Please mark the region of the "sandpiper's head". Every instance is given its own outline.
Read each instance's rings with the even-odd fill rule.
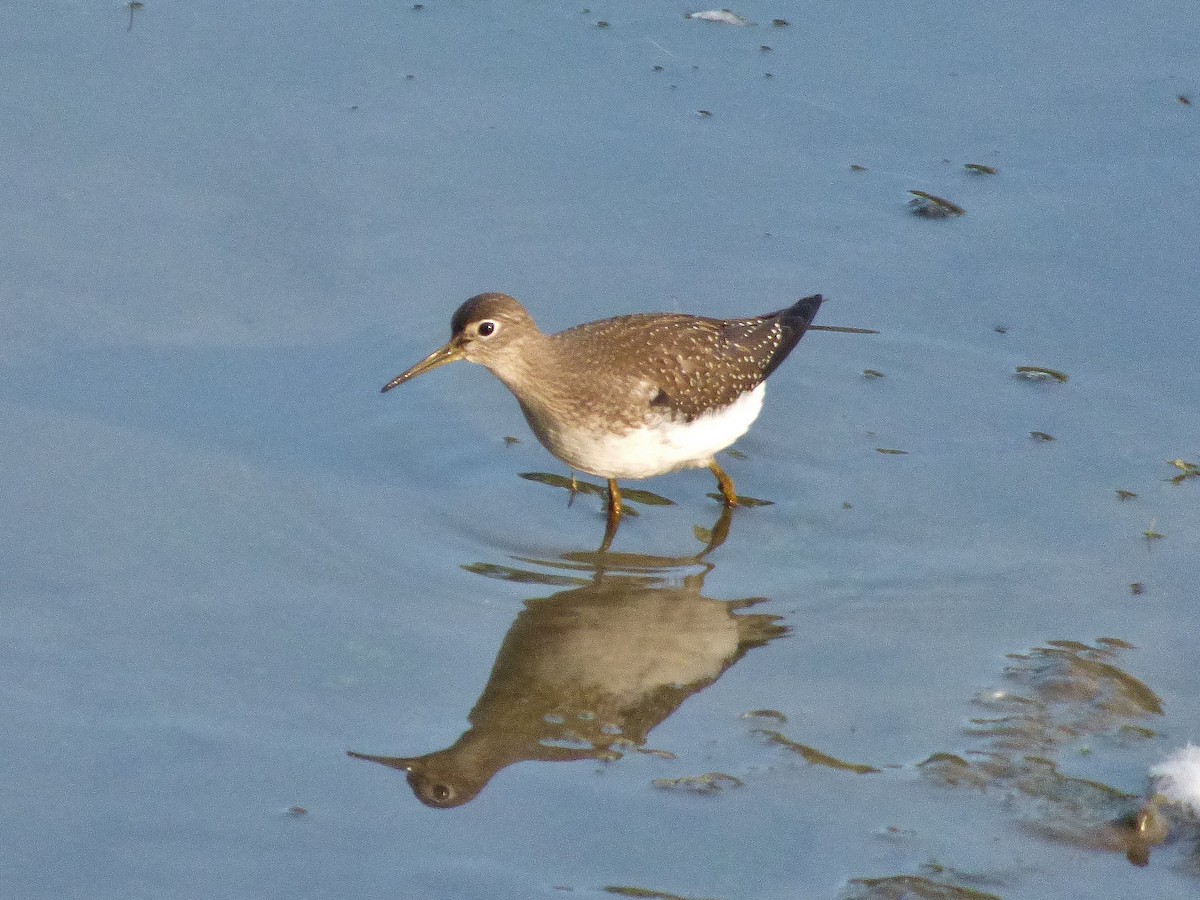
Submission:
[[[454,361],[463,360],[482,364],[494,370],[503,369],[522,340],[540,333],[532,319],[516,299],[501,293],[485,293],[473,297],[462,304],[454,314],[451,321],[452,337],[448,343],[414,366],[399,375],[381,389],[385,392],[419,375]]]

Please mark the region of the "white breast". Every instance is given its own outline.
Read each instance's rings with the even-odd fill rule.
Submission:
[[[556,429],[553,422],[529,420],[531,426],[544,445],[556,456],[574,469],[604,478],[625,479],[646,478],[685,468],[706,466],[717,452],[729,446],[746,433],[761,411],[765,392],[765,384],[760,384],[720,411],[700,416],[690,422],[674,421],[664,416],[661,421],[623,433],[600,430]]]

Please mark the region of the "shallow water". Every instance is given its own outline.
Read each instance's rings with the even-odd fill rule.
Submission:
[[[1176,816],[1162,845],[1130,834],[1149,766],[1199,734],[1196,586],[1200,581],[1200,484],[1169,461],[1200,462],[1195,176],[1200,85],[1188,83],[1190,5],[1162,0],[1130,10],[963,9],[960,5],[739,7],[747,28],[683,19],[691,9],[357,5],[158,6],[103,9],[68,1],[0,8],[5,121],[0,322],[0,525],[4,529],[1,792],[11,824],[0,851],[0,884],[11,897],[612,896],[612,889],[725,900],[974,891],[1007,898],[1195,895],[1200,832]],[[707,471],[684,472],[636,484],[676,505],[640,505],[602,555],[603,503],[519,475],[566,474],[529,434],[510,395],[481,368],[454,365],[380,397],[383,382],[445,341],[450,313],[468,295],[492,288],[516,293],[548,330],[627,311],[661,309],[734,317],[778,308],[808,292],[828,294],[819,322],[879,329],[878,337],[811,333],[770,381],[763,416],[724,465],[744,494],[774,502],[723,518]],[[953,199],[967,216],[933,222],[906,208],[911,188]],[[1066,383],[1016,378],[1030,364],[1066,372]],[[995,165],[997,176],[970,175],[963,163]],[[403,765],[435,807],[413,796]]]

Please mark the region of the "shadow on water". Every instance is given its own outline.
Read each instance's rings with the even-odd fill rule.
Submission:
[[[416,796],[427,805],[444,809],[470,802],[503,768],[524,761],[557,762],[618,759],[626,752],[643,752],[650,732],[694,694],[709,686],[748,652],[788,633],[779,616],[744,612],[765,598],[719,601],[703,596],[704,581],[715,565],[707,558],[728,536],[731,514],[726,508],[697,554],[681,557],[587,551],[566,553],[555,559],[519,559],[519,567],[478,563],[464,567],[488,578],[566,588],[547,597],[528,599],[504,639],[484,690],[469,715],[470,728],[449,748],[414,757],[371,755],[353,752],[349,755],[404,771]]]

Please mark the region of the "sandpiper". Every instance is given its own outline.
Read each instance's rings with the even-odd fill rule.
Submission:
[[[544,334],[517,299],[501,293],[484,293],[467,300],[452,316],[450,342],[383,386],[384,392],[447,363],[463,360],[484,365],[513,392],[534,434],[547,449],[570,468],[607,479],[609,539],[621,514],[621,497],[617,479],[641,479],[681,469],[707,467],[714,473],[727,506],[738,504],[734,484],[714,457],[746,433],[762,409],[766,378],[781,364],[807,331],[823,299],[820,294],[803,298],[787,309],[746,319],[726,320],[666,313],[628,315],[579,325],[556,334]]]

